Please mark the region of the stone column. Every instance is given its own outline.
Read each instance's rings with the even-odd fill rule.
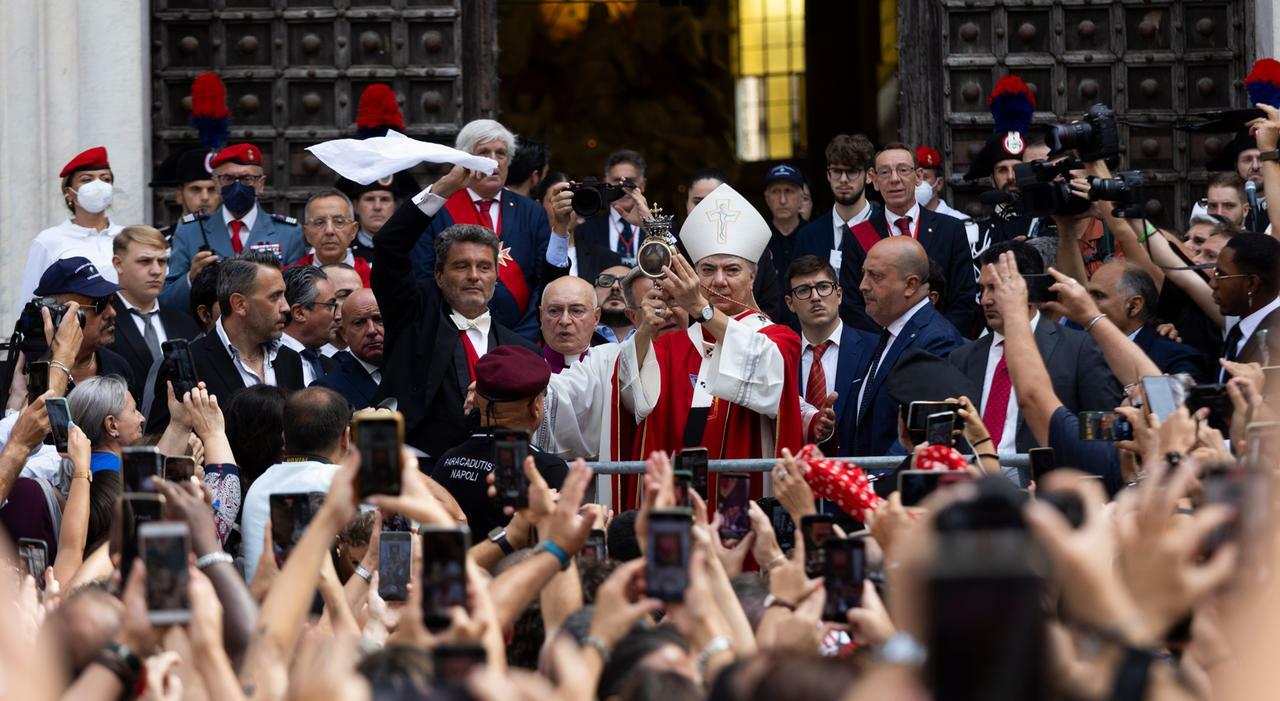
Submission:
[[[15,299],[30,242],[38,232],[69,215],[63,204],[57,174],[64,164],[83,149],[100,145],[107,147],[115,177],[116,191],[110,215],[113,222],[128,224],[150,222],[150,92],[149,3],[144,0],[0,0],[0,40],[6,48],[0,54],[0,252],[0,337],[7,338],[22,300]]]

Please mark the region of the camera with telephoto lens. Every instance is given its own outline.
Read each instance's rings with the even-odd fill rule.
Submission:
[[[38,359],[48,350],[44,329],[44,322],[40,309],[48,309],[55,331],[61,323],[67,311],[67,307],[52,297],[37,297],[28,302],[24,307],[15,326],[14,334],[20,336],[20,347],[28,361]],[[77,314],[79,324],[83,328],[86,322],[84,309],[78,309]]]
[[[1075,149],[1080,159],[1086,162],[1118,158],[1120,150],[1120,136],[1114,111],[1102,104],[1094,104],[1081,119],[1067,124],[1053,126],[1044,141],[1051,149],[1050,156],[1056,156]]]
[[[1144,180],[1140,171],[1123,171],[1115,173],[1115,177],[1106,179],[1094,177],[1089,177],[1090,189],[1088,195],[1091,201],[1108,201],[1116,204],[1112,211],[1112,215],[1119,218],[1141,218],[1145,216],[1145,209],[1142,201]]]
[[[635,181],[629,178],[618,184],[598,181],[594,178],[588,178],[581,182],[572,182],[568,188],[573,194],[571,205],[575,213],[584,218],[594,217],[615,201],[626,195],[626,189],[631,189],[636,187]]]
[[[1058,215],[1076,216],[1088,211],[1089,203],[1082,198],[1073,196],[1067,180],[1071,177],[1071,170],[1083,168],[1083,162],[1074,158],[1067,158],[1054,162],[1044,159],[1014,165],[1014,171],[1018,194],[1016,205],[1021,214],[1031,217]]]

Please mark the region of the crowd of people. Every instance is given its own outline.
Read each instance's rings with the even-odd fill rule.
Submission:
[[[1031,123],[1035,97],[1012,75],[990,95],[995,130],[964,178],[991,182],[993,208],[971,217],[942,200],[953,167],[932,148],[841,133],[827,143],[825,174],[776,163],[762,182],[763,212],[714,166],[690,174],[679,217],[648,202],[643,154],[619,149],[591,179],[555,172],[549,147],[486,118],[462,126],[454,147],[497,164],[491,174],[449,165],[425,188],[406,170],[364,184],[343,178],[309,196],[301,222],[261,206],[269,166],[257,145],[212,143],[166,160],[154,182],[174,188],[182,219],[163,229],[111,220],[112,172],[105,147],[83,151],[59,173],[70,218],[34,237],[4,376],[7,414],[0,422],[0,597],[10,609],[0,636],[0,697],[17,698],[663,699],[1222,699],[1267,697],[1280,607],[1276,580],[1280,387],[1270,355],[1280,347],[1280,247],[1267,201],[1280,201],[1280,62],[1262,59],[1244,81],[1255,107],[1212,163],[1205,196],[1187,221],[1160,227],[1123,203],[1135,184],[1079,124],[1073,145]],[[404,125],[389,88],[373,85],[361,99],[357,138],[378,139]],[[718,460],[766,459],[769,469],[730,473]],[[811,194],[824,178],[835,206],[814,215]],[[394,450],[374,449],[375,425],[393,426]],[[589,465],[614,460],[644,466],[597,475]]]

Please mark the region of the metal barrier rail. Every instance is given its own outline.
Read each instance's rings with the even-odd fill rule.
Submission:
[[[709,469],[713,472],[766,472],[771,470],[777,462],[773,459],[709,460]],[[902,462],[905,456],[866,456],[862,457],[840,457],[834,458],[856,464],[870,474],[895,470]],[[624,475],[644,473],[646,465],[645,461],[608,461],[588,463],[596,475]],[[1029,467],[1029,455],[1022,453],[1007,453],[998,455],[1002,467],[1025,468]]]

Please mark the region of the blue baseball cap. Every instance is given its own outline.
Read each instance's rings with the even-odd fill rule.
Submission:
[[[47,296],[63,294],[78,294],[93,298],[101,298],[113,294],[119,289],[118,285],[103,278],[94,264],[85,257],[78,256],[59,260],[46,269],[34,294],[38,296]]]
[[[805,186],[805,179],[798,169],[789,164],[783,163],[774,166],[770,168],[765,177],[763,186],[767,187],[775,181],[782,180],[792,183],[799,187]]]

